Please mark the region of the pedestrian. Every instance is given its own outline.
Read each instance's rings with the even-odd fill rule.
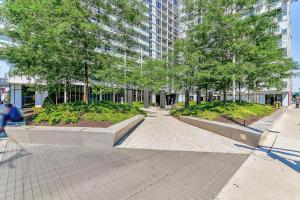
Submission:
[[[11,104],[7,104],[5,107],[4,112],[1,113],[2,117],[2,119],[0,127],[0,132],[4,132],[5,131],[4,129],[8,121],[15,122],[22,122],[24,119],[21,113],[18,108],[14,106]]]
[[[5,108],[5,105],[3,101],[0,101],[0,114],[4,112]]]

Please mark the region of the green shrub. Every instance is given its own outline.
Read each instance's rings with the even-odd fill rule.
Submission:
[[[132,107],[139,108],[143,108],[144,106],[144,102],[133,102],[132,105]]]
[[[105,121],[110,122],[114,124],[119,122],[130,118],[134,116],[134,114],[130,114],[116,113],[101,113],[103,114],[95,113],[87,113],[83,115],[83,119],[91,121]]]
[[[197,117],[209,120],[216,120],[218,118],[219,114],[216,112],[206,111],[202,111],[204,112],[199,112],[197,113]]]
[[[62,113],[60,112],[56,112],[52,113],[49,117],[48,123],[51,125],[57,124],[61,121],[62,117]]]
[[[43,102],[42,107],[46,107],[50,105],[53,105],[54,104],[53,100],[49,97],[46,97]]]
[[[34,120],[36,123],[40,123],[38,124],[44,123],[49,121],[49,115],[48,114],[44,112],[40,112],[35,118]]]
[[[76,123],[82,118],[87,120],[98,121],[108,121],[114,123],[120,122],[133,116],[139,114],[144,114],[136,107],[131,107],[127,105],[123,104],[109,102],[105,102],[86,104],[82,102],[75,103],[69,103],[56,105],[52,104],[48,104],[43,108],[35,112],[38,113],[34,120],[35,123],[47,123],[51,125],[62,123],[67,124],[72,123]]]
[[[194,104],[187,108],[182,107],[183,103],[181,103],[182,105],[177,106],[170,111],[172,115],[177,117],[182,115],[185,116],[193,116],[211,120],[214,120],[218,118],[218,116],[223,116],[234,119],[248,119],[252,117],[263,117],[269,115],[277,109],[269,105],[254,104],[244,103],[246,102],[241,103],[237,103],[229,102],[225,103],[220,101],[215,101],[213,102],[203,102],[198,105]]]

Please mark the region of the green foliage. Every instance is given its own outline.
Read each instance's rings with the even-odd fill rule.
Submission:
[[[43,102],[43,103],[42,107],[46,107],[54,104],[53,100],[49,97],[46,97]]]
[[[109,52],[103,49],[110,48],[112,41],[120,41],[124,47],[118,47],[119,54],[129,54],[133,57],[138,57],[137,53],[129,47],[136,45],[138,43],[131,36],[135,34],[133,26],[139,26],[144,17],[145,7],[142,0],[101,0],[101,1],[89,0],[6,0],[1,8],[1,15],[5,18],[6,26],[4,34],[11,38],[16,43],[12,45],[2,44],[6,47],[1,49],[1,58],[14,65],[13,73],[30,77],[34,77],[36,85],[44,85],[49,92],[59,92],[57,85],[65,85],[67,88],[71,83],[80,81],[85,85],[84,90],[84,101],[88,103],[88,86],[92,79],[98,82],[104,82],[118,84],[123,81],[120,70],[115,66],[120,66],[120,58],[110,54]],[[108,27],[114,27],[108,31]]]
[[[96,121],[106,121],[110,122],[114,124],[127,119],[136,115],[133,113],[125,113],[127,114],[121,113],[114,113],[110,112],[108,113],[101,113],[103,114],[95,113],[87,113],[83,115],[83,117],[85,120]]]
[[[228,102],[225,104],[224,102],[216,101],[214,102],[204,102],[198,105],[193,105],[187,108],[178,107],[171,110],[171,114],[174,116],[193,116],[211,120],[214,120],[218,118],[218,116],[223,116],[234,119],[247,119],[253,117],[263,117],[271,114],[276,110],[273,106],[257,104],[239,103]]]
[[[136,107],[131,107],[127,105],[115,103],[108,102],[104,102],[87,104],[80,102],[76,103],[72,103],[62,104],[57,105],[49,104],[43,108],[35,111],[38,113],[34,120],[34,122],[39,124],[48,123],[49,125],[53,125],[61,123],[62,124],[76,123],[82,119],[96,121],[107,121],[112,123],[116,123],[124,120],[139,114],[144,114]]]
[[[133,102],[132,105],[133,107],[138,108],[143,108],[144,106],[144,102]]]
[[[204,88],[223,92],[224,102],[226,102],[227,93],[229,89],[236,90],[232,86],[234,82],[238,82],[240,93],[242,87],[246,87],[250,92],[258,93],[258,90],[270,88],[280,90],[285,87],[283,80],[291,77],[291,72],[295,65],[289,57],[288,59],[279,45],[281,38],[276,32],[277,23],[276,18],[282,14],[280,9],[274,9],[260,14],[254,13],[257,1],[253,0],[243,1],[218,1],[196,0],[185,0],[183,3],[183,9],[186,13],[185,20],[188,21],[186,33],[187,37],[176,41],[174,46],[175,50],[173,59],[170,63],[175,63],[175,84],[177,88],[186,92],[186,98],[191,90],[200,90]],[[272,1],[266,2],[267,7],[271,6]]]

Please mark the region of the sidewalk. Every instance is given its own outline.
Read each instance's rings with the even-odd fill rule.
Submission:
[[[122,143],[116,147],[123,148],[146,149],[164,150],[183,151],[213,152],[226,153],[251,154],[252,150],[251,147],[239,142],[193,126],[180,121],[170,116],[168,112],[159,108],[153,108],[147,109],[148,114],[144,122],[137,127]]]
[[[251,200],[255,199],[260,200],[300,200],[300,120],[300,109],[295,109],[294,107],[290,107],[282,117],[273,127],[262,140],[260,144],[261,148],[257,149],[247,160],[218,195],[216,200]]]
[[[0,163],[1,163],[3,155],[4,155],[5,150],[7,143],[7,138],[0,138]]]

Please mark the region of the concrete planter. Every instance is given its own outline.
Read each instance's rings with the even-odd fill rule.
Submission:
[[[62,127],[40,126],[25,126],[23,125],[14,127],[10,126],[6,127],[6,132],[8,136],[17,142],[22,143],[49,144],[60,145],[87,145],[85,146],[94,145],[101,145],[113,146],[121,139],[126,135],[140,123],[144,120],[144,115],[138,115],[107,128],[99,128],[77,127]]]
[[[260,120],[249,126],[242,126],[214,121],[211,121],[194,117],[184,116],[179,117],[179,120],[194,126],[204,129],[223,136],[246,144],[255,147],[257,147],[262,136],[264,132],[266,132],[282,115],[287,109],[283,108],[264,118]]]

